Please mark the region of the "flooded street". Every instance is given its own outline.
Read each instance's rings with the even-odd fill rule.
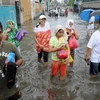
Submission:
[[[49,65],[47,69],[46,70],[43,66],[43,64],[38,64],[37,59],[37,55],[34,44],[33,37],[33,28],[38,21],[39,20],[35,20],[31,21],[25,23],[22,27],[28,31],[29,33],[21,42],[21,46],[22,56],[24,60],[25,61],[23,65],[18,71],[19,74],[18,74],[20,86],[21,90],[23,94],[23,100],[47,100],[48,95],[52,97],[53,99],[54,100],[100,100],[100,74],[97,75],[99,76],[95,79],[90,79],[89,76],[89,66],[85,63],[84,59],[86,47],[88,41],[86,38],[86,33],[87,23],[80,20],[77,14],[70,11],[68,17],[60,17],[57,19],[56,20],[53,16],[52,18],[47,16],[47,20],[50,24],[53,36],[54,29],[58,23],[64,26],[65,28],[66,21],[71,18],[74,19],[75,23],[75,27],[79,35],[79,47],[76,49],[75,54],[75,62],[73,68],[67,68],[67,75],[65,80],[64,81],[60,81],[59,78],[59,76],[53,79],[50,78],[50,68],[51,60],[50,56],[52,55],[49,55]]]

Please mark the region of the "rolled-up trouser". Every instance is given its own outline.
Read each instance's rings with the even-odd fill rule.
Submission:
[[[61,61],[52,61],[51,66],[51,75],[56,76],[57,76],[58,72],[60,72],[60,76],[66,76],[66,64],[61,63]]]

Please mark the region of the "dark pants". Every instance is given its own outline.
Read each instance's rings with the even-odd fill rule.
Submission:
[[[17,92],[13,95],[3,100],[22,100],[21,96],[22,98],[22,95],[20,91]]]
[[[74,50],[70,50],[70,53],[73,59],[74,59]]]
[[[100,73],[100,63],[98,63],[90,62],[90,74],[94,75],[98,74],[99,71]]]
[[[41,59],[42,57],[43,54],[43,58],[44,62],[48,62],[48,52],[46,52],[42,50],[40,51],[42,52],[38,53],[38,59]]]

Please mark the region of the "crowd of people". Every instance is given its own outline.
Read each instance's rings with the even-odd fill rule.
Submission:
[[[74,57],[75,47],[76,49],[78,46],[77,44],[76,48],[75,45],[78,43],[76,43],[79,38],[77,31],[74,26],[74,21],[73,19],[69,19],[68,21],[67,19],[66,25],[65,27],[61,25],[57,25],[55,29],[55,33],[53,34],[56,34],[52,37],[49,37],[48,40],[49,40],[48,45],[48,51],[46,52],[51,53],[52,53],[51,59],[52,57],[51,66],[51,77],[54,77],[58,75],[58,71],[60,74],[60,80],[64,80],[66,75],[67,66],[73,67],[74,61]],[[91,36],[90,37],[89,42],[88,41],[86,52],[85,59],[86,63],[90,58],[90,68],[89,72],[90,74],[90,78],[92,78],[96,77],[96,76],[100,70],[99,66],[100,64],[100,54],[99,50],[100,46],[99,38],[100,30],[100,22],[99,20],[98,26],[98,30],[94,32],[94,25],[95,17],[93,16],[91,16],[87,30],[87,35]],[[58,54],[58,51],[63,50],[65,50],[65,48],[68,54],[69,55],[65,58],[59,58],[57,54]],[[43,18],[39,20],[44,20],[45,17],[45,21],[44,24],[46,26],[49,26],[45,23],[47,23],[46,18],[46,16],[44,16],[44,18]],[[75,41],[71,44],[74,44],[73,48],[72,46],[71,48],[70,41]],[[42,46],[41,50],[46,51],[44,50],[43,50],[44,44],[41,44],[40,47]],[[35,34],[39,34],[38,33],[34,31]],[[38,36],[36,37],[40,40]],[[45,33],[46,33],[45,29],[44,32]],[[42,16],[41,14],[40,18]],[[50,25],[49,28],[50,30]],[[37,40],[36,43],[38,42]]]
[[[68,44],[70,39],[70,37],[75,37],[76,41],[77,39],[78,41],[79,37],[74,26],[74,22],[73,19],[69,19],[67,22],[65,27],[61,25],[57,25],[55,29],[55,33],[53,34],[55,34],[52,38],[51,35],[50,26],[46,19],[46,16],[45,15],[41,15],[39,18],[39,22],[34,29],[34,39],[36,43],[36,48],[38,55],[38,61],[40,62],[43,54],[44,66],[45,67],[49,66],[48,65],[48,53],[52,53],[51,70],[51,77],[54,77],[58,75],[58,72],[60,72],[60,80],[64,80],[66,75],[67,65],[69,63],[71,68],[72,66],[73,68],[74,58],[74,48],[75,50],[74,46],[70,51],[70,48]],[[60,50],[64,50],[62,49],[66,49],[67,53],[68,53],[68,57],[60,59],[59,57],[58,59],[57,52]]]
[[[73,68],[75,55],[74,53],[76,48],[78,48],[77,39],[78,41],[79,37],[77,31],[74,26],[74,20],[72,19],[67,20],[66,24],[65,26],[59,25],[56,26],[54,32],[54,36],[51,36],[51,32],[50,25],[45,15],[40,15],[38,24],[34,27],[34,36],[35,45],[38,57],[37,60],[40,64],[42,61],[42,57],[43,59],[44,64],[44,68],[48,68],[48,54],[51,53],[51,77],[55,78],[58,74],[59,73],[60,74],[60,78],[58,78],[62,81],[64,80],[67,74],[67,67],[69,67]],[[19,86],[16,85],[17,80],[16,77],[17,68],[21,66],[23,62],[23,60],[21,56],[20,43],[20,41],[15,38],[16,34],[16,33],[18,30],[17,25],[14,21],[10,20],[8,20],[6,24],[6,27],[3,33],[3,27],[1,22],[0,25],[0,98],[2,98],[4,100],[17,100],[22,97],[19,87]],[[92,28],[92,30],[90,30],[90,26],[89,25],[88,28],[88,32],[92,32],[91,36],[87,45],[86,53],[85,58],[86,63],[90,57],[90,77],[94,79],[100,70],[100,50],[99,52],[100,46],[100,38],[99,40],[100,32],[100,22],[99,20],[98,26],[98,30],[93,33],[93,31],[94,25],[91,26]],[[89,24],[93,24],[94,22],[94,17],[91,17]],[[7,56],[11,53],[14,53],[14,56]],[[23,36],[23,32],[21,35]]]
[[[63,8],[57,7],[54,9],[50,10],[48,16],[58,18],[60,16],[66,16],[67,18],[69,10],[68,8]]]

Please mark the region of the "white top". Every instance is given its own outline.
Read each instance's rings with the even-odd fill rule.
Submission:
[[[42,28],[39,24],[39,26],[34,28],[34,32],[44,32],[51,29],[50,28],[49,22],[46,21],[45,24],[44,28],[43,26]]]
[[[98,29],[97,31],[93,33],[87,45],[87,47],[92,49],[91,54],[90,60],[91,62],[100,63],[100,31]]]
[[[56,14],[58,14],[58,9],[56,7]]]
[[[95,18],[96,17],[92,16],[89,21],[89,23],[93,22],[93,23],[88,25],[88,29],[94,29],[94,24]]]

